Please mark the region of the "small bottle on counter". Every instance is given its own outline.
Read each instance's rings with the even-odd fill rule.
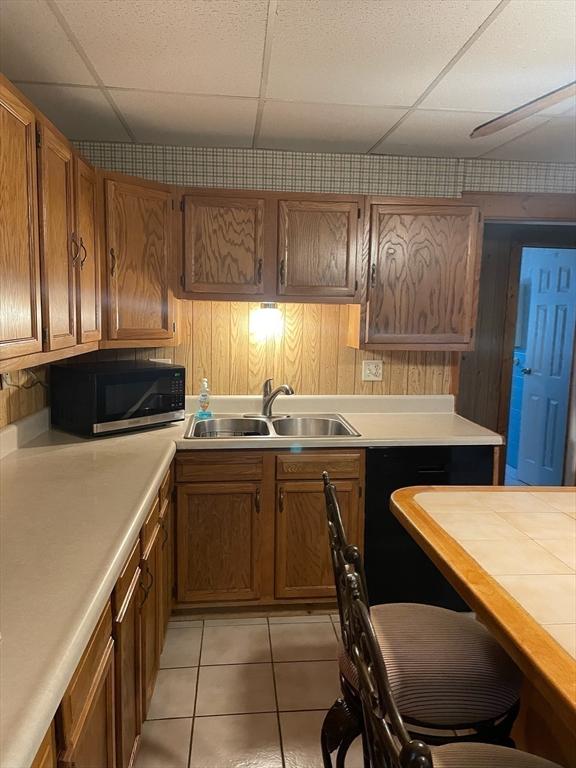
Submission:
[[[207,378],[203,378],[201,381],[200,391],[198,401],[198,410],[196,413],[196,419],[204,419],[211,418],[213,415],[209,407],[210,405],[210,391]]]

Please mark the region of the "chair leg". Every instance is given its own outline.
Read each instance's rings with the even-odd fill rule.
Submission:
[[[353,730],[349,730],[344,736],[337,753],[336,768],[345,768],[345,761],[348,750],[353,741],[361,734]]]
[[[338,749],[337,762],[337,768],[341,768],[345,764],[340,761],[340,753],[345,746],[342,761],[350,744],[361,732],[361,727],[355,715],[343,699],[337,699],[326,715],[321,730],[321,746],[324,768],[333,768],[331,754]]]

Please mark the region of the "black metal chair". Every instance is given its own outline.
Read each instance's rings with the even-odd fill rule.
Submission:
[[[368,607],[364,599],[360,575],[351,568],[346,576],[345,603],[350,622],[352,659],[358,672],[359,694],[363,715],[365,740],[370,768],[561,768],[556,764],[542,758],[510,748],[482,743],[454,743],[441,746],[429,746],[420,739],[412,738],[404,723],[393,696],[384,658],[370,616]]]
[[[520,671],[486,629],[470,615],[432,606],[408,603],[372,605],[371,612],[380,651],[389,669],[391,690],[409,733],[437,745],[454,742],[475,741],[513,746],[510,732],[518,711],[522,677]],[[363,732],[363,716],[359,693],[360,682],[352,651],[350,607],[345,598],[347,575],[355,572],[363,602],[368,605],[366,584],[360,551],[347,542],[340,512],[336,490],[327,473],[323,473],[328,529],[342,637],[339,660],[342,695],[328,712],[322,728],[321,743],[325,768],[332,768],[331,754],[337,753],[337,768],[343,768],[347,751],[353,740]]]

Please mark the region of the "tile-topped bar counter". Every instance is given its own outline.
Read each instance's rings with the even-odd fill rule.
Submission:
[[[576,735],[576,490],[569,488],[467,488],[422,487],[398,490],[392,495],[391,508],[398,519],[520,666],[529,682],[545,700],[555,719],[561,721],[569,732]],[[561,755],[571,766],[576,764],[576,740],[561,747],[567,751]],[[538,731],[534,720],[530,727]],[[559,753],[548,757],[559,759]]]

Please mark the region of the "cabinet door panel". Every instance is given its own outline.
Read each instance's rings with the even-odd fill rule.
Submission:
[[[146,187],[106,180],[106,218],[108,297],[108,331],[111,339],[167,339],[173,336],[171,273],[170,255],[171,249],[170,222],[171,198],[169,193]]]
[[[77,290],[76,298],[77,304],[77,336],[79,344],[101,339],[101,314],[100,269],[99,252],[97,240],[96,189],[96,179],[94,169],[80,158],[75,157],[75,166],[76,235],[79,249],[79,256],[76,264]]]
[[[478,209],[453,206],[372,206],[367,335],[367,343],[398,344],[399,349],[404,344],[458,344],[466,345],[471,342],[475,315],[477,274],[476,236],[479,218]]]
[[[278,483],[277,489],[276,534],[276,573],[275,594],[277,598],[334,597],[335,590],[328,538],[327,523],[323,486],[322,482],[307,481]],[[350,543],[356,543],[359,500],[359,483],[355,481],[335,481],[344,525]]]
[[[35,118],[33,113],[12,94],[4,85],[0,83],[0,175],[0,322],[0,360],[42,351],[40,292],[40,267],[39,263]]]
[[[79,256],[78,243],[74,230],[73,185],[73,159],[71,147],[45,126],[41,126],[41,144],[38,155],[40,199],[40,252],[41,256],[43,324],[46,331],[46,350],[54,350],[76,345],[76,319],[75,266]]]
[[[355,292],[355,278],[358,208],[358,202],[347,202],[279,201],[279,281],[278,294],[291,295],[329,297],[352,297]]]
[[[260,579],[257,565],[260,546],[259,515],[260,505],[260,485],[256,483],[240,483],[183,485],[178,488],[177,525],[178,601],[248,600],[258,598],[260,593]]]
[[[141,668],[142,690],[142,719],[146,718],[155,683],[159,662],[160,651],[158,640],[159,598],[159,551],[160,529],[158,525],[152,537],[150,545],[142,560],[141,566],[142,574],[142,584],[146,594],[141,610]]]
[[[60,758],[58,762],[59,768],[93,768],[97,766],[105,768],[115,768],[114,703],[113,641],[110,639],[91,693],[90,705],[77,737],[74,742]]]
[[[129,768],[135,756],[135,752],[141,730],[141,710],[142,694],[140,672],[140,645],[141,641],[140,620],[140,602],[142,598],[139,544],[138,541],[115,588],[115,617],[114,621],[115,655],[116,727],[117,764],[119,768]]]
[[[264,236],[263,232],[265,203],[263,199],[185,196],[184,208],[185,291],[204,293],[245,294],[257,295],[263,293],[264,263]]]

